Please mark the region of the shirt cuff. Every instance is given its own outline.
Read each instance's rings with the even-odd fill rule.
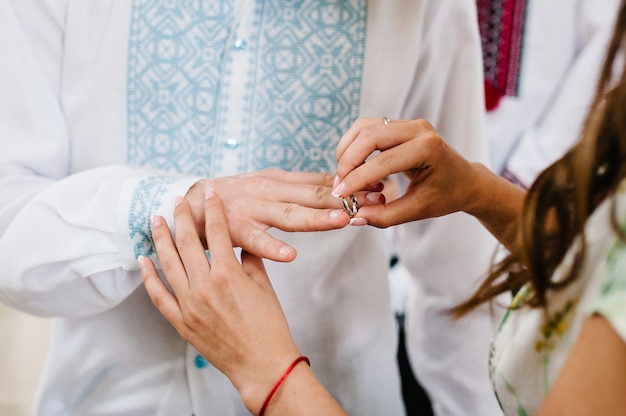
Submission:
[[[202,178],[196,177],[187,177],[163,175],[149,175],[143,174],[128,179],[123,186],[122,195],[118,209],[118,220],[117,225],[120,248],[122,255],[122,267],[126,270],[138,270],[137,259],[140,255],[149,257],[158,264],[153,242],[149,219],[156,214],[164,217],[171,231],[173,231],[173,215],[175,204],[175,197],[184,196],[192,185]]]

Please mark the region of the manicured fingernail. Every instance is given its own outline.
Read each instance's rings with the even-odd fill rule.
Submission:
[[[175,205],[177,206],[181,204],[183,202],[184,198],[181,196],[177,196],[175,200]]]
[[[286,257],[291,254],[291,253],[293,250],[293,248],[288,246],[284,246],[280,248],[279,253],[281,256],[282,257]]]
[[[379,192],[369,192],[371,193],[367,193],[366,198],[369,201],[375,203],[380,203],[384,204],[386,201],[386,199],[383,193]]]
[[[151,216],[151,226],[154,227],[160,226],[162,222],[161,216],[155,214]]]
[[[345,183],[341,182],[333,187],[332,195],[336,197],[340,197],[345,191],[346,187]]]
[[[336,209],[338,210],[332,210],[329,215],[330,215],[331,220],[335,220],[336,219],[345,211],[340,209]]]
[[[333,189],[339,184],[340,180],[338,176],[335,176],[333,184]]]
[[[352,226],[362,226],[367,225],[367,220],[364,218],[354,218],[350,219],[350,224]]]
[[[145,266],[145,259],[143,255],[140,255],[137,259],[140,269],[143,270]]]
[[[215,195],[215,192],[213,188],[207,188],[205,191],[205,199],[207,199],[207,200],[211,198]]]

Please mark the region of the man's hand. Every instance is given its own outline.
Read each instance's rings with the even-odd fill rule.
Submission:
[[[185,197],[189,202],[199,235],[205,242],[205,231],[204,197],[207,189],[212,189],[219,194],[223,202],[226,220],[233,244],[254,255],[276,261],[284,262],[293,260],[296,256],[296,250],[282,241],[275,239],[266,231],[273,227],[288,232],[315,231],[322,231],[342,228],[349,223],[349,215],[343,210],[341,199],[331,196],[331,189],[334,176],[330,174],[301,172],[289,172],[276,169],[267,169],[261,171],[226,177],[201,180],[189,189]],[[367,199],[367,192],[358,194],[359,206],[371,204],[372,196]],[[374,196],[382,190],[381,186],[369,188],[375,191]]]

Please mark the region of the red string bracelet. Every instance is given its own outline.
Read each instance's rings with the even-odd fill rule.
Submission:
[[[291,364],[277,382],[269,393],[263,404],[259,413],[259,416],[263,416],[268,406],[270,401],[275,393],[283,382],[299,362],[304,361],[310,366],[310,362],[307,356],[300,356]]]

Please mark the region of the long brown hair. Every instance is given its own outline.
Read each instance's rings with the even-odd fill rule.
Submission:
[[[524,304],[535,307],[545,307],[548,292],[561,289],[577,278],[584,253],[584,225],[598,203],[605,196],[614,192],[621,179],[626,176],[626,51],[626,0],[623,0],[598,83],[595,97],[583,127],[579,142],[559,160],[543,171],[529,189],[519,221],[518,232],[519,252],[510,254],[503,260],[493,266],[485,280],[472,297],[452,310],[453,315],[460,316],[503,293],[516,290],[529,283],[532,289]],[[570,247],[575,251],[573,265],[565,278],[558,281],[552,280],[552,275]],[[624,234],[617,225],[614,202],[611,221],[617,233],[624,239]],[[571,245],[578,236],[582,244]]]

